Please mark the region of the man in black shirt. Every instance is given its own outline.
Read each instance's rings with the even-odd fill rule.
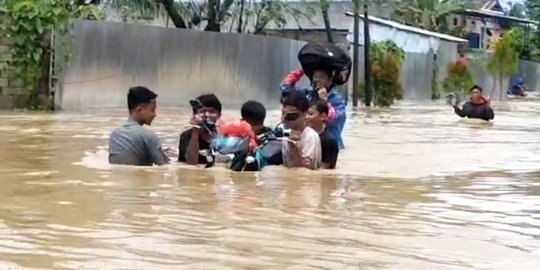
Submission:
[[[180,135],[179,148],[179,153],[178,162],[184,162],[191,165],[204,164],[208,163],[206,156],[200,154],[199,150],[209,150],[210,146],[209,145],[212,138],[211,130],[216,130],[216,124],[221,116],[222,106],[218,98],[213,94],[208,94],[204,95],[201,95],[192,102],[193,115],[190,124],[196,126],[185,131]]]
[[[263,104],[259,102],[253,100],[249,100],[242,105],[241,110],[241,115],[242,119],[250,124],[252,129],[256,136],[272,131],[272,129],[268,127],[264,126],[264,123],[266,115],[266,110]],[[244,171],[257,171],[261,169],[255,161],[254,163],[246,164]],[[281,154],[278,155],[281,157]],[[258,142],[259,144],[262,142]]]
[[[325,124],[326,119],[328,114],[328,106],[326,101],[319,99],[311,103],[306,118],[309,126],[313,129],[319,133],[321,143],[322,153],[322,169],[335,169],[339,152],[338,142],[336,138],[326,129]]]

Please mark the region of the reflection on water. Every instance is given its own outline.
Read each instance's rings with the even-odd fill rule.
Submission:
[[[341,156],[338,170],[334,172],[289,171],[278,167],[270,167],[259,173],[235,173],[222,169],[202,170],[176,164],[157,168],[110,167],[106,162],[106,147],[109,132],[126,118],[124,110],[78,114],[63,113],[57,115],[0,113],[0,171],[3,186],[0,190],[0,269],[538,269],[540,253],[540,104],[521,102],[498,106],[495,124],[491,125],[458,121],[446,107],[401,105],[394,109],[355,112],[349,119],[346,135],[347,148]],[[175,147],[177,136],[187,119],[177,109],[160,109],[153,129],[163,138],[165,145]],[[269,123],[277,119],[279,111],[271,111]],[[238,115],[229,113],[229,119]]]

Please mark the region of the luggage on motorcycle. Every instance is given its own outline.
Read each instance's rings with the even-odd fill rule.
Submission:
[[[330,43],[307,43],[300,51],[298,55],[298,59],[306,76],[311,80],[315,70],[325,70],[331,72],[333,77],[333,83],[337,85],[342,85],[347,82],[351,73],[352,65],[351,59],[347,52]]]
[[[210,147],[214,156],[213,159],[214,163],[217,162],[223,162],[229,165],[229,168],[236,171],[241,171],[245,163],[245,158],[249,152],[249,138],[233,137],[218,137],[211,140]]]
[[[282,155],[282,142],[277,140],[273,141],[270,141],[265,144],[262,148],[258,150],[260,153],[263,160],[266,165],[281,165],[283,164]]]

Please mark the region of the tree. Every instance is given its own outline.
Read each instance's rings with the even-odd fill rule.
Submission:
[[[524,4],[520,3],[513,3],[510,8],[507,15],[519,18],[525,18],[526,16],[526,8]]]
[[[500,93],[499,100],[502,100],[503,88],[503,80],[510,77],[518,71],[519,58],[519,54],[515,48],[516,33],[512,30],[507,32],[497,44],[496,42],[495,48],[493,54],[489,58],[487,62],[487,70],[494,78],[494,82],[498,79],[500,89]],[[494,85],[495,88],[495,82]]]
[[[73,6],[71,1],[65,0],[49,0],[45,1],[27,0],[0,0],[0,6],[8,15],[6,28],[13,43],[10,46],[10,53],[11,57],[9,73],[10,83],[25,96],[24,104],[15,104],[19,106],[25,106],[32,109],[51,108],[53,104],[52,93],[51,89],[53,68],[57,70],[58,66],[53,67],[53,33],[59,36],[67,34],[72,21],[80,16],[88,16],[96,11],[81,1],[74,4],[85,4],[80,6]],[[94,16],[99,17],[96,12]]]
[[[401,99],[402,95],[402,85],[400,79],[401,69],[405,56],[405,52],[392,41],[389,41],[374,43],[370,49],[370,53],[372,61],[371,78],[373,83],[373,87],[375,91],[374,100],[375,105],[380,106],[387,107],[392,105],[396,99]]]
[[[404,0],[397,3],[395,14],[397,20],[408,25],[419,27],[431,31],[440,31],[447,28],[446,22],[446,18],[448,15],[464,9],[465,0]]]
[[[473,80],[472,75],[468,68],[467,64],[459,60],[454,62],[447,65],[447,69],[446,76],[442,83],[443,88],[445,93],[456,92],[460,94],[464,95],[473,84]]]
[[[525,12],[528,18],[537,21],[539,21],[540,17],[540,0],[525,0]]]
[[[332,30],[329,16],[328,12],[330,5],[330,4],[329,0],[319,0],[320,4],[320,7],[324,23],[327,36],[327,41],[331,43],[334,43],[332,32]]]
[[[76,6],[92,5],[97,6],[109,7],[119,11],[125,15],[133,15],[145,17],[149,16],[152,18],[161,11],[159,7],[163,7],[166,13],[173,23],[178,28],[187,28],[186,22],[180,12],[180,10],[174,0],[77,0],[75,3]]]
[[[272,22],[279,26],[285,24],[288,16],[297,21],[303,17],[310,17],[314,13],[312,9],[302,10],[290,6],[287,2],[280,0],[240,0],[236,1],[232,0],[192,0],[188,1],[162,0],[78,0],[77,5],[92,5],[109,8],[119,11],[124,17],[128,17],[134,19],[153,19],[158,16],[163,15],[168,16],[177,28],[203,28],[204,31],[209,31],[220,32],[225,25],[229,25],[229,32],[233,31],[240,32],[252,32],[256,34],[263,34],[267,25]]]

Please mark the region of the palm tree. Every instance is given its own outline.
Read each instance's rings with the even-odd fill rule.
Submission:
[[[402,0],[397,6],[395,14],[398,20],[406,24],[423,28],[424,29],[434,31],[438,31],[442,29],[446,26],[446,16],[464,9],[465,0]]]

